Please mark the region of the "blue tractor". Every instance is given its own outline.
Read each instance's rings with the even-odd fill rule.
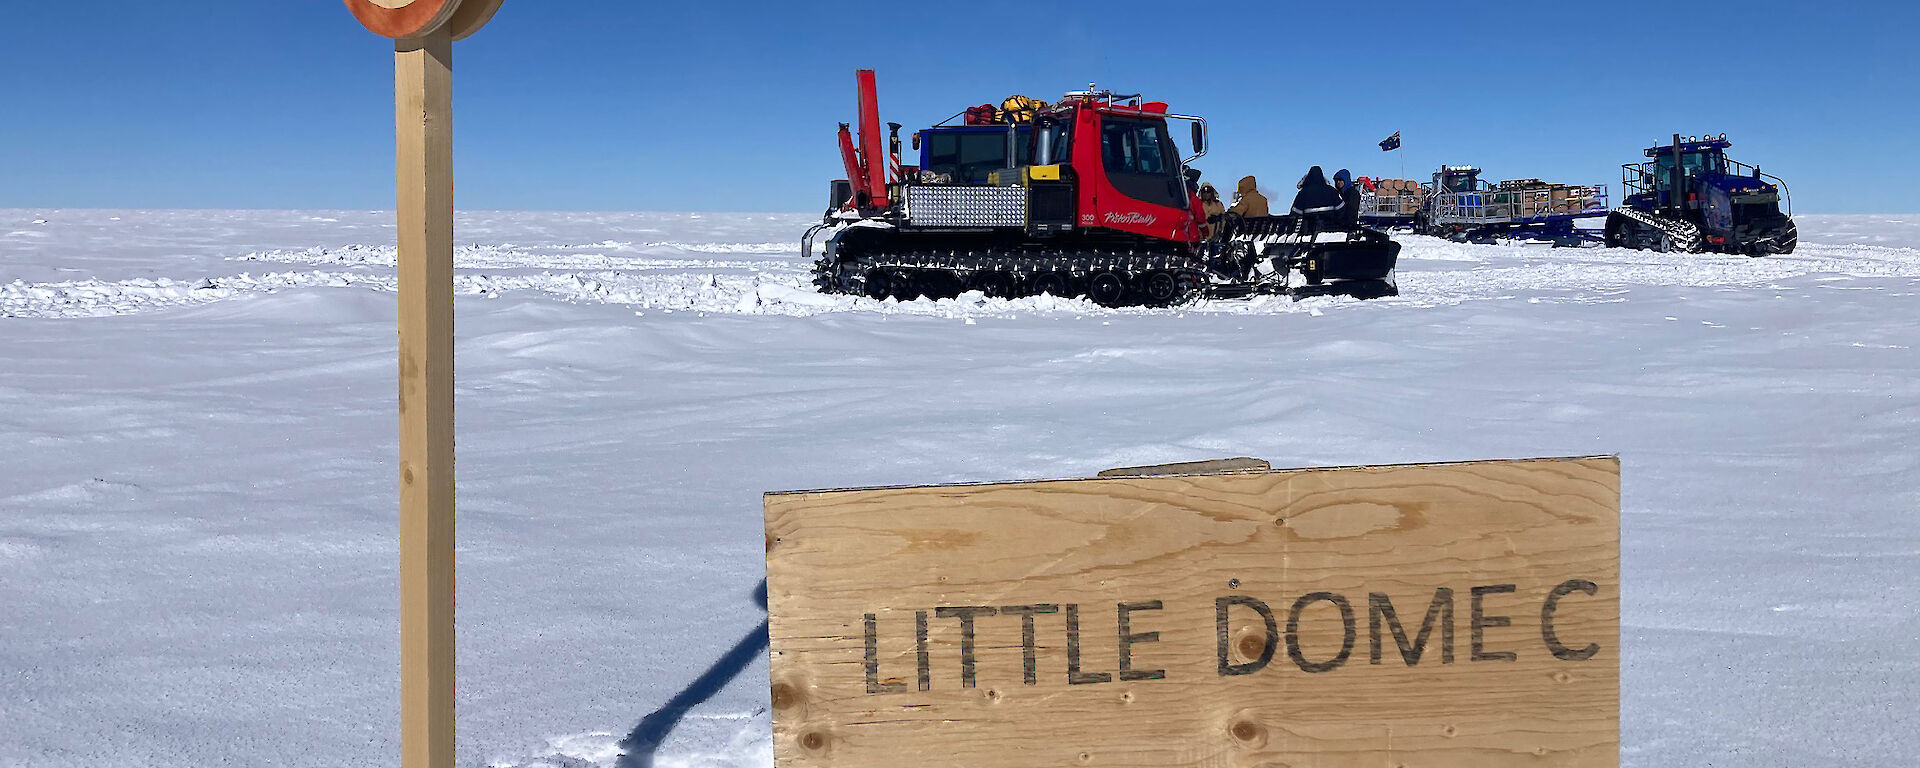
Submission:
[[[1623,186],[1627,193],[1622,205],[1609,214],[1604,230],[1607,246],[1689,253],[1708,251],[1756,256],[1791,253],[1797,245],[1797,229],[1790,215],[1790,200],[1783,180],[1727,158],[1725,152],[1731,145],[1725,134],[1684,138],[1676,133],[1671,144],[1646,148],[1647,161],[1623,165]]]

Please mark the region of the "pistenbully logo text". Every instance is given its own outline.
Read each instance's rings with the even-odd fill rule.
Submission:
[[[1104,217],[1107,224],[1128,224],[1152,226],[1157,220],[1157,216],[1135,212],[1107,212]]]

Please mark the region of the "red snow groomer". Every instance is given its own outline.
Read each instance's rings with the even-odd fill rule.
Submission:
[[[1392,276],[1399,246],[1377,230],[1308,217],[1231,218],[1207,223],[1196,191],[1200,172],[1187,166],[1207,151],[1206,120],[1170,112],[1167,104],[1095,89],[1071,92],[1051,105],[1016,97],[997,110],[988,105],[964,109],[965,125],[937,125],[913,134],[921,163],[902,166],[897,122],[883,154],[873,71],[860,69],[858,143],[844,122],[838,132],[847,179],[832,182],[832,200],[822,222],[803,236],[803,253],[814,256],[813,242],[824,234],[824,251],[814,268],[820,291],[902,299],[951,297],[970,289],[1001,298],[1044,294],[1087,298],[1104,305],[1169,305],[1193,298],[1278,294],[1342,293],[1364,297],[1395,294]],[[1192,156],[1182,158],[1170,122],[1189,122]]]

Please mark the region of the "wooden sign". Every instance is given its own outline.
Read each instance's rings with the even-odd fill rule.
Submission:
[[[1619,476],[1616,458],[1588,458],[779,493],[765,497],[775,754],[779,768],[898,766],[1614,766],[1618,764],[1619,589]]]

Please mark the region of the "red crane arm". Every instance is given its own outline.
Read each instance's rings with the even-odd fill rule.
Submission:
[[[887,163],[883,158],[883,148],[877,104],[877,88],[874,69],[860,69],[858,73],[860,162],[864,173],[864,177],[853,177],[857,190],[863,183],[873,207],[883,209],[890,207],[886,186]]]
[[[863,188],[865,173],[856,151],[854,143],[849,131],[849,124],[839,123],[838,140],[846,176],[856,192],[847,200],[839,202],[842,209],[853,207],[860,196],[858,192]]]

